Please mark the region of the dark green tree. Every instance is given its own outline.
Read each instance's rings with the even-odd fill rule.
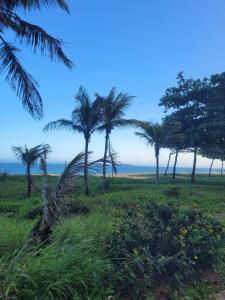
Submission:
[[[207,103],[207,98],[211,92],[211,88],[210,81],[206,79],[201,80],[185,79],[182,72],[178,74],[177,81],[178,79],[177,86],[167,89],[165,94],[160,100],[160,105],[165,107],[165,112],[172,111],[172,118],[176,119],[181,124],[182,132],[185,138],[184,142],[186,150],[193,151],[194,155],[192,172],[191,177],[191,183],[195,182],[196,165],[197,161],[197,156],[198,150],[205,146],[209,139],[206,128],[206,122],[205,111]]]

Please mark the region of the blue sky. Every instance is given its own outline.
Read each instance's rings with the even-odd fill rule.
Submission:
[[[162,108],[158,107],[158,103],[166,88],[175,84],[177,72],[183,70],[187,77],[201,77],[225,71],[225,2],[221,0],[191,0],[187,1],[171,0],[67,0],[71,10],[70,16],[56,8],[33,12],[24,16],[27,20],[42,26],[50,33],[66,41],[65,51],[75,64],[75,68],[71,71],[67,70],[62,64],[50,62],[48,58],[35,54],[27,49],[23,49],[20,54],[27,69],[39,82],[44,105],[45,113],[43,121],[35,121],[23,109],[20,102],[9,88],[1,75],[0,80],[1,116],[0,120],[1,132],[0,161],[15,159],[11,151],[11,145],[24,145],[33,146],[42,142],[50,144],[53,148],[52,161],[67,161],[84,148],[82,136],[63,131],[42,133],[43,126],[47,123],[61,117],[69,118],[74,105],[73,97],[81,84],[87,88],[91,96],[96,92],[104,95],[115,85],[118,90],[137,96],[132,105],[125,116],[145,120],[159,121],[163,115]],[[112,144],[119,153],[121,161],[125,163],[144,164],[154,164],[154,152],[133,134],[134,130],[124,129],[112,133]],[[92,139],[90,147],[97,157],[102,156],[104,141],[104,134],[95,134]],[[192,155],[184,155],[179,162],[179,166],[190,166],[192,162]],[[161,157],[162,165],[166,163],[168,151],[163,150]],[[208,166],[209,162],[203,159],[199,159],[199,166]],[[13,37],[9,36],[9,41],[13,41]]]

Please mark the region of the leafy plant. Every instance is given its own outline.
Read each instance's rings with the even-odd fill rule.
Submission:
[[[114,267],[113,279],[120,292],[124,294],[130,293],[134,299],[142,299],[146,290],[156,288],[168,286],[168,291],[174,290],[189,282],[194,278],[198,277],[201,269],[211,269],[218,257],[219,251],[224,244],[224,233],[222,227],[218,221],[203,216],[199,211],[186,209],[180,209],[173,204],[166,204],[160,205],[151,203],[146,206],[144,210],[137,212],[137,210],[128,212],[124,221],[115,231],[109,243],[109,251]]]

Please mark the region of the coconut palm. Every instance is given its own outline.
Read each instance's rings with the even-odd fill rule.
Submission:
[[[20,98],[25,109],[35,118],[41,118],[43,113],[42,99],[38,90],[38,84],[26,70],[23,65],[18,55],[20,50],[15,45],[8,42],[7,36],[9,31],[12,31],[16,36],[19,45],[23,44],[27,47],[30,47],[35,54],[39,49],[42,54],[47,54],[51,60],[57,59],[70,68],[72,67],[72,63],[65,55],[62,48],[62,41],[59,40],[48,34],[45,30],[38,26],[30,23],[21,18],[18,13],[28,12],[33,9],[39,10],[48,6],[58,6],[67,12],[69,12],[67,4],[64,0],[1,0],[0,7],[0,66],[1,72],[5,74],[6,81],[8,81],[11,88],[16,91],[17,96]]]
[[[168,133],[165,125],[163,124],[148,122],[142,122],[140,121],[135,124],[143,131],[139,132],[135,132],[135,134],[141,138],[142,138],[149,144],[153,146],[155,151],[156,165],[156,184],[158,184],[159,174],[159,160],[160,148],[163,147],[166,138]]]
[[[43,220],[47,227],[47,225],[49,222],[49,214],[50,216],[49,207],[49,201],[48,197],[49,191],[48,177],[47,162],[48,155],[52,152],[50,145],[46,144],[45,143],[42,147],[40,163],[40,168],[42,172],[43,176],[42,177],[42,190],[43,208]]]
[[[31,168],[37,161],[41,156],[43,152],[43,145],[41,144],[29,149],[25,144],[25,147],[20,147],[14,146],[13,145],[12,150],[17,158],[19,160],[26,166],[26,170],[27,186],[27,197],[29,198],[31,195],[32,180],[31,173]]]
[[[131,100],[135,97],[121,92],[117,94],[115,86],[109,92],[108,96],[104,97],[96,94],[97,98],[99,101],[101,109],[101,117],[102,125],[97,129],[101,131],[105,131],[105,144],[103,160],[103,188],[105,188],[106,178],[106,168],[107,158],[109,147],[109,141],[110,135],[113,129],[130,125],[133,122],[130,120],[124,119],[125,111],[131,103]]]
[[[95,131],[98,127],[100,123],[99,102],[97,99],[95,101],[91,101],[86,89],[80,87],[79,91],[75,98],[77,106],[72,112],[70,120],[65,119],[61,119],[49,123],[44,127],[44,131],[54,130],[59,129],[65,129],[73,132],[77,132],[83,134],[85,142],[85,147],[84,154],[85,152],[84,165],[84,190],[86,195],[90,194],[89,193],[88,182],[88,159],[89,145],[91,136]]]

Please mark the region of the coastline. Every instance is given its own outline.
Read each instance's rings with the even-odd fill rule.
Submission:
[[[145,179],[153,177],[155,177],[155,174],[153,173],[143,173],[137,172],[135,173],[117,173],[117,174],[112,177],[116,178],[122,178],[139,179]],[[175,174],[177,175],[175,176],[184,175],[191,175],[191,173],[185,172],[179,172]],[[61,173],[50,173],[47,175],[55,177],[56,175],[56,177],[61,175]],[[208,172],[197,172],[196,175],[208,175]],[[211,175],[217,175],[224,176],[220,174],[220,172],[212,172]],[[96,174],[92,175],[89,176],[92,176],[100,177],[103,175],[101,174]],[[35,174],[31,174],[34,176],[41,176],[40,172]],[[111,178],[112,176],[111,174],[106,174],[106,178],[107,177]],[[18,176],[15,174],[8,174],[11,176]],[[168,177],[171,176],[171,172],[167,174]],[[165,174],[163,173],[158,174],[161,176]]]

